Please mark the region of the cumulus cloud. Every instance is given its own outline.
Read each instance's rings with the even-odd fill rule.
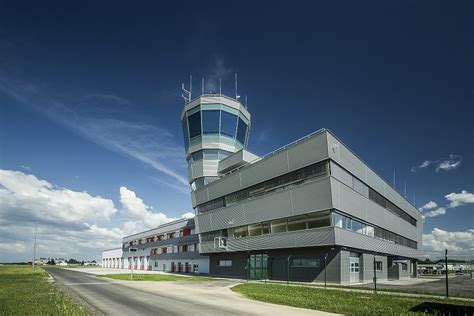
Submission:
[[[429,234],[423,234],[423,248],[427,255],[440,255],[447,248],[450,257],[457,256],[463,257],[465,255],[465,251],[469,252],[474,250],[474,229],[470,229],[466,231],[455,232],[451,232],[443,230],[438,228],[434,228]]]
[[[443,207],[438,207],[438,204],[436,202],[430,201],[418,209],[422,212],[426,211],[423,215],[426,217],[436,217],[442,215],[446,215],[447,209],[451,209],[459,207],[466,204],[470,204],[474,203],[474,194],[470,193],[463,189],[460,193],[452,193],[445,195],[446,200],[451,203]]]
[[[426,169],[430,167],[434,169],[436,171],[434,172],[445,171],[449,171],[457,169],[461,164],[462,160],[462,156],[452,154],[447,157],[431,161],[432,160],[426,160],[424,161],[420,164],[411,168],[411,172],[416,172],[421,169]]]
[[[86,192],[77,192],[64,188],[55,186],[44,180],[39,179],[33,175],[23,173],[23,172],[7,170],[0,170],[0,215],[4,218],[22,218],[29,221],[41,220],[50,222],[63,223],[68,222],[73,223],[87,219],[94,222],[108,221],[117,211],[112,200],[97,196],[93,196]]]
[[[30,260],[35,225],[38,221],[38,256],[71,257],[81,259],[98,259],[102,250],[119,247],[123,236],[149,229],[179,218],[169,217],[164,212],[156,212],[153,207],[149,206],[131,190],[122,186],[119,191],[121,207],[116,207],[111,199],[105,198],[85,192],[79,192],[57,186],[35,176],[18,171],[0,169],[0,261],[23,261]],[[190,218],[195,215],[190,212],[183,214],[182,218]]]
[[[446,199],[451,202],[449,207],[453,208],[466,204],[470,204],[474,203],[474,194],[470,193],[465,190],[463,190],[459,193],[451,193],[445,196]]]

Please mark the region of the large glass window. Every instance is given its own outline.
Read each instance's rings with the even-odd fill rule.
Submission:
[[[237,139],[241,144],[245,144],[245,140],[247,131],[247,125],[240,117],[239,120],[237,132]]]
[[[288,231],[291,231],[302,230],[306,229],[306,216],[302,215],[304,216],[299,216],[293,217],[288,219],[288,223],[287,225]]]
[[[261,223],[259,223],[257,224],[250,225],[248,226],[249,236],[257,236],[262,234],[262,227]]]
[[[308,214],[308,228],[317,228],[321,227],[330,226],[330,216],[329,212],[322,212],[318,213]]]
[[[233,114],[223,111],[221,111],[221,133],[224,135],[231,136],[229,137],[235,138],[237,123],[237,116]]]
[[[189,142],[188,127],[186,118],[185,117],[182,121],[183,134],[185,145],[185,150],[187,151],[189,147]]]
[[[190,138],[192,138],[200,135],[201,133],[201,116],[200,112],[197,112],[193,114],[189,116],[188,115],[189,128]]]
[[[243,226],[241,227],[236,227],[234,230],[234,238],[240,238],[247,237],[248,235],[248,231],[247,226]]]
[[[271,232],[274,233],[286,232],[287,230],[287,223],[286,219],[282,219],[284,220],[276,220],[271,222]]]
[[[218,110],[204,110],[206,111],[202,111],[203,133],[206,134],[219,133],[220,117],[220,111]]]
[[[218,160],[219,158],[218,150],[216,149],[207,149],[203,150],[203,158],[207,160]]]
[[[263,223],[262,224],[262,234],[270,234],[270,222],[265,222]]]

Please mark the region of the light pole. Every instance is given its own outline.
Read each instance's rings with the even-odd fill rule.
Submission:
[[[38,220],[35,225],[35,229],[34,244],[34,251],[32,264],[32,268],[35,269],[35,264],[36,252],[37,236],[37,232]]]
[[[287,284],[289,284],[290,276],[290,260],[292,256],[291,254],[290,254],[287,259]]]
[[[131,271],[130,280],[133,280],[134,265],[135,261],[133,254],[132,253]],[[129,252],[134,253],[135,253],[139,250],[136,248],[129,248]]]
[[[374,292],[376,295],[377,291],[377,287],[376,284],[377,280],[376,271],[376,253],[374,253],[373,266],[373,271],[374,275],[373,279],[374,283]]]
[[[446,295],[447,299],[449,297],[448,282],[448,262],[447,255],[448,251],[449,250],[445,249],[445,264],[446,276],[445,280],[446,284]]]
[[[324,287],[326,290],[327,284],[327,273],[326,269],[327,265],[327,259],[329,251],[328,253],[327,251],[324,257]],[[331,251],[335,249],[334,248],[330,248]]]

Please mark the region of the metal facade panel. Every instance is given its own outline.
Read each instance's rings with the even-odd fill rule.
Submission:
[[[332,206],[331,200],[332,202],[329,177],[321,179],[311,182],[294,187],[291,191],[292,197],[293,211],[293,215],[310,213],[311,212],[330,209]]]
[[[208,189],[205,187],[198,189],[197,191],[196,189],[193,193],[195,197],[196,203],[196,205],[199,205],[208,201]]]
[[[202,161],[197,161],[199,162],[195,162],[190,165],[191,169],[191,173],[192,179],[197,179],[195,178],[203,177],[203,165]]]
[[[239,177],[239,173],[235,172],[224,177],[211,183],[207,187],[209,194],[209,201],[226,195],[241,189],[240,184]]]
[[[215,249],[212,242],[201,243],[201,253],[229,252],[258,250],[303,247],[309,247],[329,245],[335,245],[334,227],[325,227],[321,228],[307,230],[258,236],[236,239],[227,239],[227,250],[221,249]]]
[[[220,209],[214,212],[209,212],[212,222],[212,230],[216,230],[243,225],[246,224],[245,217],[242,204],[233,205],[225,208]],[[204,230],[201,231],[204,232]]]
[[[331,160],[330,165],[331,176],[335,178],[346,185],[351,188],[353,187],[353,176],[345,170],[338,165],[332,161]]]
[[[370,251],[374,251],[380,253],[398,256],[413,258],[417,258],[421,255],[420,251],[410,248],[386,241],[373,237],[368,236],[360,234],[350,231],[335,227],[335,241],[337,245]]]
[[[367,207],[366,212],[368,220],[369,219],[370,219],[369,223],[372,223],[377,226],[384,228],[390,225],[385,222],[385,217],[382,212],[386,211],[386,210],[374,202],[368,199],[366,203]],[[407,225],[409,225],[408,222]]]
[[[369,190],[366,184],[365,184],[359,180],[357,178],[353,177],[353,189],[360,194],[367,198],[369,197]]]
[[[321,133],[301,143],[296,145],[288,150],[288,160],[289,170],[292,171],[317,162],[328,158],[326,137],[324,133]]]
[[[284,174],[288,172],[288,167],[287,152],[283,151],[279,153],[260,161],[253,164],[241,170],[242,187],[244,188],[264,181],[278,176]]]
[[[338,188],[340,200],[338,209],[344,212],[357,218],[363,219],[367,221],[371,222],[367,216],[366,205],[366,198],[362,196],[356,192],[352,189],[334,179],[331,179],[331,187],[337,186]]]
[[[196,230],[199,234],[200,233],[211,231],[213,230],[212,225],[211,213],[205,213],[204,214],[200,214],[196,216]]]
[[[248,224],[274,219],[284,217],[288,217],[292,215],[292,211],[290,194],[289,190],[283,190],[275,193],[267,194],[261,197],[256,197],[251,199],[244,203],[245,217],[246,223]]]
[[[386,194],[385,190],[386,184],[384,180],[378,176],[375,172],[370,169],[367,169],[367,182],[368,186],[372,188],[379,193],[385,196],[386,198]]]

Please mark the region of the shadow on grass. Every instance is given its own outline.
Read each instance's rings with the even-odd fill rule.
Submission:
[[[429,302],[424,302],[410,309],[410,311],[415,312],[422,312],[430,314],[439,315],[474,315],[474,306],[458,305],[441,303]]]

